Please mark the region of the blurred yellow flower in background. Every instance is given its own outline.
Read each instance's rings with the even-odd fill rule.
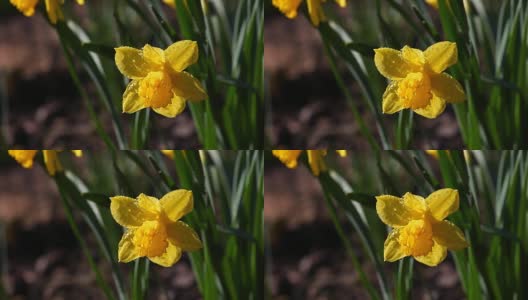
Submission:
[[[184,150],[159,150],[168,158],[174,160],[175,156],[175,151],[179,151],[183,156],[185,159],[187,156],[186,151]],[[205,163],[206,157],[206,150],[198,150],[201,161]]]
[[[439,159],[439,156],[438,151],[440,150],[425,150],[425,152],[431,156],[436,159]]]
[[[272,3],[275,7],[279,9],[286,17],[292,19],[296,17],[298,13],[298,8],[303,0],[273,0]]]
[[[166,117],[175,117],[184,110],[187,100],[194,101],[200,101],[206,99],[207,95],[199,81],[184,70],[198,61],[198,44],[194,41],[185,40],[174,43],[165,50],[147,45],[140,49],[129,47],[120,47],[116,48],[115,60],[117,67],[122,74],[132,80],[127,87],[123,95],[123,113],[132,113],[145,108],[151,108],[156,112]]]
[[[174,150],[161,150],[162,153],[167,157],[171,159],[174,159]]]
[[[407,256],[412,256],[420,262],[429,266],[436,266],[445,259],[448,250],[460,250],[469,246],[462,231],[454,224],[444,219],[449,215],[459,209],[459,195],[457,190],[447,188],[436,191],[431,194],[425,199],[423,197],[407,193],[401,198],[389,195],[377,196],[376,211],[383,223],[393,227],[384,244],[384,260],[392,262]]]
[[[49,175],[54,176],[58,172],[63,170],[62,166],[58,158],[58,153],[61,150],[42,150],[44,162]],[[31,168],[33,165],[34,158],[39,150],[8,150],[8,154],[14,158],[22,167],[27,168]],[[82,150],[71,150],[77,158],[82,156]]]
[[[438,151],[441,151],[439,150],[425,150],[425,152],[434,158],[438,160],[439,159],[439,155]],[[468,150],[463,150],[464,157],[467,163],[468,162],[469,162],[471,158],[470,155],[470,151]],[[450,151],[447,151],[448,155],[450,155]]]
[[[61,0],[45,0],[45,4],[49,19],[52,24],[56,24],[58,20],[63,20],[64,18],[60,6],[65,1]],[[39,1],[40,0],[10,0],[11,4],[17,8],[21,12],[26,16],[34,16],[35,8]],[[77,0],[77,4],[83,5],[85,0]]]
[[[26,16],[33,16],[35,11],[35,8],[39,1],[40,0],[10,0],[10,3],[14,6],[22,13]]]
[[[375,49],[375,64],[380,73],[391,81],[384,94],[382,106],[383,113],[392,114],[404,109],[411,109],[415,112],[427,118],[436,118],[445,110],[446,103],[459,103],[465,101],[465,93],[459,82],[449,75],[443,72],[449,67],[455,64],[458,59],[456,43],[448,42],[438,42],[424,51],[406,46],[400,51],[389,48],[381,48]]]
[[[26,168],[30,168],[33,166],[33,162],[34,158],[38,151],[39,150],[8,150],[8,154],[14,158],[22,167]]]
[[[326,165],[324,161],[324,157],[327,153],[327,150],[304,150],[307,152],[308,160],[312,173],[316,176],[319,176],[320,172],[323,172],[327,170]],[[286,167],[291,168],[295,168],[298,163],[297,161],[303,150],[272,150],[272,154],[278,158]],[[337,153],[342,157],[346,156],[346,150],[336,150]]]
[[[159,199],[142,194],[135,199],[123,196],[110,197],[111,202],[110,209],[113,217],[117,223],[126,228],[125,232],[118,246],[118,258],[120,262],[126,263],[141,257],[146,257],[153,262],[161,266],[169,267],[175,264],[180,258],[183,251],[194,251],[202,248],[202,244],[196,232],[185,223],[178,220],[193,210],[193,195],[191,191],[182,189],[170,192]]]
[[[163,0],[164,3],[174,8],[176,7],[175,1],[173,0]]]
[[[326,17],[323,10],[322,5],[327,0],[306,0],[308,11],[311,21],[314,26],[319,26],[320,22],[326,21]],[[298,9],[302,1],[300,0],[273,0],[272,2],[274,6],[278,8],[285,16],[291,19],[295,18],[298,13]],[[346,0],[334,0],[339,6],[344,7],[346,6]]]
[[[434,8],[438,10],[439,8],[438,0],[425,0],[425,2]],[[469,12],[469,6],[470,8],[469,2],[468,0],[464,0],[464,7],[467,13],[468,10]],[[447,5],[450,6],[450,0],[446,0]],[[458,1],[460,0],[455,0]]]
[[[299,157],[303,150],[272,150],[272,154],[278,158],[286,167],[291,168],[296,168],[298,163],[297,161]]]
[[[201,4],[204,14],[207,14],[208,10],[208,0],[201,0]],[[175,0],[163,0],[164,3],[174,8],[176,8],[176,4]],[[188,10],[188,0],[184,0],[184,4]]]

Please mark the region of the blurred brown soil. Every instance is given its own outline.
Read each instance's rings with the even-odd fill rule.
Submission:
[[[266,76],[269,81],[272,111],[271,121],[267,129],[272,145],[290,149],[332,148],[337,149],[369,149],[366,140],[361,134],[352,113],[333,76],[324,56],[323,46],[318,33],[304,16],[300,15],[294,20],[287,19],[272,9],[265,18],[265,51],[264,60]],[[463,149],[461,138],[453,111],[448,107],[445,113],[433,121],[416,116],[415,137],[412,149]],[[371,113],[363,103],[359,89],[352,78],[344,78],[350,86],[350,90],[368,127],[376,133],[376,123]],[[396,125],[397,116],[386,116],[392,120]]]
[[[17,12],[0,18],[0,80],[6,79],[8,102],[8,117],[7,128],[2,129],[7,132],[7,144],[23,148],[38,149],[62,148],[71,149],[98,149],[105,145],[96,132],[88,113],[70,76],[56,33],[39,13],[28,19]],[[151,140],[149,148],[180,149],[200,148],[200,144],[188,109],[186,112],[174,119],[165,118],[152,113]],[[113,131],[109,114],[105,108],[96,103],[95,108],[107,132],[112,135]],[[94,87],[87,75],[81,72],[81,80],[89,92],[91,101],[98,102]],[[132,123],[133,116],[122,114],[122,119]]]
[[[271,275],[268,279],[274,299],[315,300],[368,299],[368,295],[362,285],[327,213],[319,184],[306,168],[302,167],[292,170],[288,169],[276,162],[267,162],[265,177],[265,218],[271,250],[270,261]],[[436,268],[428,268],[416,262],[413,282],[412,299],[465,299],[464,295],[452,261],[448,259]],[[370,281],[377,284],[374,268],[361,249],[358,238],[352,231],[348,233],[357,249],[356,254]],[[387,271],[396,269],[398,265],[386,263]]]
[[[96,283],[95,276],[88,264],[65,218],[58,193],[52,181],[40,166],[27,170],[13,163],[0,167],[0,230],[4,231],[7,242],[7,272],[2,274],[2,281],[12,299],[54,299],[105,299]],[[192,300],[201,298],[188,258],[184,255],[181,261],[172,268],[162,268],[152,264],[148,299],[159,299],[164,300],[175,299]],[[88,243],[95,254],[96,245],[89,230],[80,218],[76,218],[83,235],[88,237]],[[110,267],[100,256],[97,260],[107,282],[112,282]],[[123,270],[130,273],[132,265],[122,265]]]

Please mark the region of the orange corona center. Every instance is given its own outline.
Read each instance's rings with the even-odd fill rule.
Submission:
[[[138,92],[139,96],[143,99],[145,106],[155,108],[159,108],[167,106],[171,101],[173,95],[172,92],[172,82],[170,77],[168,73],[163,71],[159,71],[155,72],[150,72],[145,78],[141,80]]]
[[[431,88],[431,84],[430,79],[428,75],[422,72],[418,72],[416,73],[410,73],[402,80],[398,84],[398,88],[397,93],[401,100],[404,107],[414,109],[424,108],[429,104],[432,97]]]
[[[428,254],[431,250],[433,245],[432,232],[432,227],[430,223],[426,220],[412,220],[404,227],[400,230],[400,234],[398,240],[405,255],[420,256]]]
[[[133,244],[136,246],[138,254],[141,256],[154,257],[158,256],[164,253],[168,245],[167,238],[167,234],[166,230],[165,225],[158,221],[146,221],[135,231],[133,239]]]

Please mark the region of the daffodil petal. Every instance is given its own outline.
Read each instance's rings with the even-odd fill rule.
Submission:
[[[431,70],[436,73],[441,73],[449,67],[457,62],[458,56],[457,48],[456,43],[445,41],[434,44],[425,50],[424,52],[426,60]]]
[[[460,250],[470,246],[466,240],[462,231],[454,224],[446,220],[433,224],[433,239],[440,244],[452,250]]]
[[[143,57],[151,66],[154,65],[156,69],[161,69],[163,66],[165,62],[165,57],[164,50],[156,47],[154,47],[148,44],[146,44],[142,49],[142,55]]]
[[[432,216],[438,221],[442,220],[452,213],[459,209],[459,195],[457,190],[447,188],[445,189],[441,189],[432,193],[426,198],[426,202]]]
[[[189,226],[183,222],[179,221],[169,224],[167,227],[167,233],[169,241],[173,243],[176,246],[180,248],[184,251],[194,251],[202,248],[203,246],[196,232]]]
[[[387,261],[392,262],[400,259],[406,256],[407,256],[403,251],[398,240],[399,234],[399,230],[397,229],[393,229],[389,234],[384,244],[384,261]]]
[[[165,50],[165,57],[167,62],[172,68],[176,72],[180,72],[184,70],[189,66],[196,63],[199,55],[198,46],[197,42],[188,40],[185,40],[174,43]]]
[[[396,80],[406,78],[407,74],[413,72],[413,66],[406,61],[402,56],[401,52],[397,50],[389,48],[379,48],[374,50],[375,54],[374,59],[375,65],[379,72],[385,77],[392,80]]]
[[[141,50],[130,47],[121,47],[115,48],[116,53],[115,56],[115,62],[117,67],[122,74],[127,77],[131,79],[140,79],[146,76],[150,71],[155,71],[152,65],[145,59]]]
[[[298,158],[303,150],[272,150],[272,154],[276,157],[288,168],[294,168],[297,166],[298,162]]]
[[[393,114],[405,108],[402,104],[398,95],[397,94],[398,84],[395,80],[389,84],[389,85],[385,91],[383,96],[382,107],[382,112],[385,114]]]
[[[437,117],[444,112],[446,106],[446,102],[444,99],[440,98],[433,94],[433,96],[430,101],[429,105],[423,108],[416,109],[413,111],[420,115],[430,119],[438,118]]]
[[[427,255],[419,256],[415,256],[414,258],[418,261],[424,264],[432,267],[436,266],[440,263],[446,258],[447,254],[447,249],[446,247],[439,244],[435,241],[433,241],[433,246],[431,250]]]
[[[140,80],[132,80],[128,85],[123,95],[123,101],[122,105],[123,113],[133,113],[142,109],[146,108],[144,102],[141,98],[138,93],[139,86]]]
[[[193,196],[192,191],[180,189],[168,193],[160,199],[160,204],[167,217],[172,221],[176,221],[188,213],[192,211],[193,207]]]
[[[133,231],[131,230],[127,230],[120,241],[118,247],[118,261],[120,262],[127,263],[140,257],[133,242]]]
[[[420,68],[425,65],[426,60],[423,51],[419,50],[420,49],[413,48],[406,46],[404,46],[401,51],[401,54],[404,60],[414,66],[413,70],[414,69]]]
[[[392,227],[398,228],[407,225],[412,218],[411,214],[403,202],[403,199],[394,196],[388,195],[383,195],[375,197],[377,198],[376,207],[376,211],[382,222]]]
[[[141,226],[142,223],[148,220],[154,219],[157,216],[145,210],[140,207],[138,202],[135,199],[123,196],[116,196],[110,198],[111,202],[110,206],[110,210],[113,217],[117,223],[124,227],[132,228]]]
[[[157,108],[153,108],[155,112],[169,118],[173,118],[183,112],[186,106],[186,100],[183,98],[174,95],[172,99],[170,104],[164,107]]]
[[[405,206],[410,213],[413,219],[423,218],[422,217],[424,212],[426,211],[427,207],[425,200],[423,197],[410,193],[406,193],[403,197],[403,202]]]
[[[170,77],[172,78],[173,86],[172,90],[175,95],[191,101],[200,101],[206,99],[207,95],[202,86],[199,80],[198,80],[190,74],[186,72],[176,72]]]
[[[161,211],[161,207],[160,202],[157,198],[146,195],[142,193],[137,197],[138,205],[140,208],[153,214],[159,214]]]
[[[166,267],[170,267],[176,263],[181,257],[182,253],[182,250],[173,244],[169,242],[167,247],[164,253],[161,255],[153,257],[148,257],[151,261],[161,266]]]
[[[445,73],[436,74],[431,77],[431,85],[432,93],[436,96],[443,99],[449,103],[459,103],[464,101],[466,97],[462,85],[455,79],[449,75]]]

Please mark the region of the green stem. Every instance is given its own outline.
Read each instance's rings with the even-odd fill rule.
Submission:
[[[367,139],[370,145],[376,152],[380,152],[380,148],[374,137],[370,131],[366,126],[364,121],[359,112],[349,91],[346,86],[342,77],[336,67],[336,63],[327,40],[323,36],[323,42],[325,53],[327,58],[333,74],[339,87],[343,93],[351,109],[355,119],[357,120],[360,130]]]
[[[89,115],[93,123],[98,134],[103,140],[107,147],[114,153],[117,149],[111,138],[108,135],[103,128],[101,123],[95,112],[91,102],[90,101],[86,91],[82,85],[73,64],[73,60],[72,56],[69,51],[61,34],[59,34],[59,38],[66,60],[69,72],[83,100],[88,110]]]
[[[74,220],[72,207],[67,199],[66,193],[63,188],[62,184],[56,181],[61,196],[61,200],[66,214],[67,220],[76,238],[80,244],[83,252],[87,259],[90,266],[95,274],[97,283],[102,290],[106,297],[110,300],[116,300],[110,288],[103,278],[101,273],[94,260],[83,238],[81,233]]]
[[[353,248],[340,223],[338,219],[336,210],[333,204],[327,191],[324,191],[324,195],[325,203],[333,223],[339,236],[342,241],[354,267],[354,269],[358,272],[359,278],[362,284],[366,287],[371,299],[380,299],[379,295],[376,291],[371,283],[367,278],[353,250]]]

